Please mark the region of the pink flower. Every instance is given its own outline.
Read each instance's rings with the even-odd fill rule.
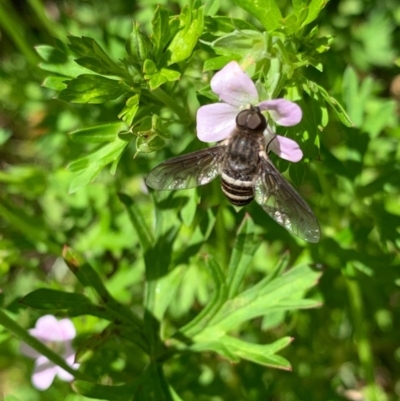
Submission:
[[[197,135],[200,140],[206,142],[215,142],[223,140],[230,136],[236,125],[235,123],[237,114],[243,109],[251,105],[259,107],[261,111],[267,111],[270,117],[278,124],[284,126],[292,126],[298,124],[302,117],[302,111],[298,105],[285,99],[279,99],[267,100],[259,102],[257,90],[255,85],[248,75],[242,70],[236,61],[232,61],[221,70],[215,74],[211,81],[211,88],[219,97],[225,103],[216,103],[207,105],[200,107],[197,113]],[[301,150],[296,142],[288,138],[276,134],[267,127],[265,134],[265,140],[268,145],[268,150],[271,150],[284,159],[294,162],[300,161],[303,155]]]
[[[75,369],[79,367],[79,364],[74,364],[75,353],[71,345],[71,340],[76,336],[76,331],[72,323],[69,319],[62,319],[58,321],[53,315],[45,315],[37,320],[35,328],[29,330],[30,334],[42,342],[65,359],[66,363]],[[22,343],[21,348],[21,352],[27,356],[36,359],[35,363],[34,372],[32,376],[32,382],[35,387],[40,390],[46,390],[52,383],[56,375],[63,381],[69,381],[73,380],[73,376],[52,362],[47,358],[39,353],[27,344]]]

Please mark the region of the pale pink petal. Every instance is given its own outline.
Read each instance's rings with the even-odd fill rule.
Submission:
[[[20,348],[20,352],[24,355],[28,357],[33,358],[35,359],[41,355],[41,354],[27,344],[25,343],[21,343]]]
[[[216,142],[228,138],[236,126],[236,117],[238,113],[238,109],[236,107],[223,103],[213,103],[215,104],[206,105],[199,108],[197,112],[197,135],[200,140],[204,142]]]
[[[56,368],[57,372],[57,376],[63,381],[71,382],[74,378],[70,373],[58,366]]]
[[[65,343],[65,349],[63,355],[64,359],[66,360],[68,364],[72,366],[74,364],[75,358],[75,352],[73,348],[72,347],[70,342],[66,342],[68,343]]]
[[[66,352],[65,352],[64,356],[66,363],[74,369],[78,369],[80,365],[81,364],[75,363],[74,364],[75,359],[75,355],[74,351],[70,345],[69,343],[66,348]],[[72,375],[60,367],[57,367],[57,374],[60,379],[64,381],[71,381],[75,378]]]
[[[36,323],[35,328],[29,330],[30,334],[38,339],[42,341],[60,341],[58,329],[58,320],[52,315],[45,315],[38,319]]]
[[[301,121],[302,115],[301,108],[297,104],[287,100],[283,99],[276,99],[272,100],[264,101],[259,103],[258,106],[261,110],[267,110],[276,123],[283,126],[292,126],[297,124]]]
[[[268,150],[272,150],[275,153],[280,157],[289,161],[294,162],[298,162],[304,156],[298,144],[294,141],[286,137],[281,136],[276,134],[276,138],[269,143]]]
[[[32,382],[35,388],[42,390],[46,390],[52,383],[57,372],[56,366],[45,357],[41,355],[35,362],[34,372],[32,376]]]
[[[76,332],[76,330],[73,324],[70,319],[65,318],[58,321],[58,328],[60,335],[60,339],[63,340],[71,340],[75,338]]]
[[[255,85],[249,76],[244,72],[236,61],[233,61],[229,63],[222,69],[214,75],[210,82],[212,90],[225,102],[233,106],[239,107],[257,103],[258,99],[258,94]]]

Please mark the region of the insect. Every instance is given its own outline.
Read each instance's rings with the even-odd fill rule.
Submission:
[[[191,188],[209,183],[217,177],[221,176],[221,187],[228,200],[234,205],[239,206],[247,205],[254,199],[265,211],[273,219],[293,234],[307,241],[315,243],[319,241],[320,231],[316,217],[306,203],[297,192],[283,177],[272,163],[267,154],[267,146],[263,133],[267,126],[267,121],[256,106],[240,112],[236,118],[236,127],[230,136],[213,147],[176,157],[165,161],[154,168],[146,178],[146,183],[149,187],[159,190],[174,190]]]

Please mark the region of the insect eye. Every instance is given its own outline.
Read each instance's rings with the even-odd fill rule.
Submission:
[[[266,127],[266,121],[264,117],[260,113],[256,113],[256,114],[251,115],[247,122],[247,128],[251,130],[261,130],[263,131]]]
[[[264,131],[267,125],[266,121],[263,115],[259,111],[253,110],[244,110],[237,115],[236,122],[237,126],[249,129],[250,130]]]
[[[236,122],[237,126],[242,127],[246,127],[248,118],[249,116],[249,112],[248,110],[244,110],[238,114],[236,118]]]

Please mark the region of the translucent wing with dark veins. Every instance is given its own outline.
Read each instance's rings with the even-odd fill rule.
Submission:
[[[226,145],[217,145],[217,146],[169,159],[155,167],[149,174],[146,179],[146,184],[150,187],[159,190],[168,190],[187,189],[206,184],[216,178],[220,173],[220,164],[223,159],[226,149]]]
[[[277,222],[293,234],[309,242],[315,243],[319,241],[320,237],[320,231],[317,219],[307,204],[289,183],[285,180],[266,155],[264,157],[260,157],[260,161],[254,183],[255,199],[270,216]]]

